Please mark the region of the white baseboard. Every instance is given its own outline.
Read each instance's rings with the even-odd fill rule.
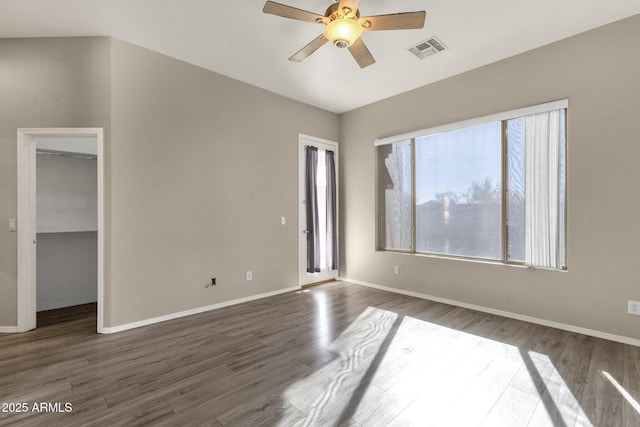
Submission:
[[[18,330],[17,326],[0,326],[0,333],[17,333],[18,331]]]
[[[188,316],[222,308],[247,302],[269,297],[293,291],[299,290],[300,286],[296,286],[266,293],[251,296],[223,302],[221,303],[205,306],[152,318],[113,327],[104,327],[99,333],[110,334],[141,327]]]
[[[486,307],[420,293],[389,287],[347,278],[340,278],[341,281],[373,288],[395,293],[460,307],[519,320],[554,328],[604,339],[640,347],[640,340],[632,338],[567,324],[556,322],[534,317]]]

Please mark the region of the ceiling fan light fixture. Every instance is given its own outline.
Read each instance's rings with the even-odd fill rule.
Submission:
[[[324,37],[339,48],[346,48],[350,46],[361,36],[363,29],[356,19],[344,18],[340,18],[332,21],[327,24],[324,31]]]
[[[309,43],[289,58],[290,61],[300,62],[315,52],[329,41],[338,48],[347,49],[361,68],[367,67],[375,63],[375,60],[360,37],[364,31],[397,30],[402,29],[420,29],[424,26],[426,11],[407,12],[361,17],[358,8],[361,0],[336,0],[328,7],[323,15],[268,0],[263,7],[263,12],[291,19],[325,25],[324,31]]]

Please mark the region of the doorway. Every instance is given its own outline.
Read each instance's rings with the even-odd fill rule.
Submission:
[[[97,331],[102,334],[104,322],[103,298],[104,216],[104,145],[102,128],[49,128],[47,129],[18,129],[18,289],[18,332],[24,332],[36,328],[36,313],[43,300],[38,301],[37,282],[38,263],[42,264],[38,258],[37,249],[38,237],[48,239],[59,238],[58,233],[72,233],[65,236],[67,240],[64,244],[69,250],[78,250],[87,240],[96,242],[97,263],[91,275],[96,275],[97,311]],[[56,156],[71,152],[94,160],[95,185],[97,192],[89,202],[89,211],[98,212],[93,218],[76,208],[71,216],[57,205],[60,200],[61,195],[54,195],[54,204],[36,203],[37,186],[36,163],[38,154],[36,148],[42,154]],[[85,148],[89,141],[92,146],[90,153],[83,153],[83,140]],[[63,273],[65,268],[57,268],[58,273]],[[38,214],[43,221],[38,222]],[[63,184],[58,181],[57,188]],[[52,304],[60,304],[60,302],[49,302]],[[56,257],[60,254],[53,251]],[[73,305],[73,296],[70,300]]]
[[[299,281],[301,287],[337,279],[337,263],[338,219],[337,215],[338,209],[337,203],[338,199],[338,143],[300,134],[299,139],[299,222],[300,226],[299,247]],[[307,184],[309,180],[307,166],[307,147],[314,147],[317,151],[314,156],[315,172],[310,180],[313,184],[315,194],[317,223],[315,227],[308,223],[308,195]],[[329,163],[333,165],[334,186],[331,183],[331,174],[327,172]],[[315,247],[315,256],[309,254],[309,245]],[[314,234],[317,241],[314,246],[309,240]],[[310,256],[315,259],[314,265],[310,266]],[[333,222],[331,211],[335,211],[335,216]],[[336,247],[332,249],[332,241],[336,242]]]

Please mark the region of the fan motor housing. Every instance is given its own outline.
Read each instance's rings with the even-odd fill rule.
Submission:
[[[359,10],[356,10],[354,14],[349,8],[343,8],[342,12],[339,9],[339,3],[335,2],[328,7],[325,12],[325,17],[333,20],[339,18],[345,18],[348,14],[352,13],[355,15],[355,19],[359,19],[360,15]]]

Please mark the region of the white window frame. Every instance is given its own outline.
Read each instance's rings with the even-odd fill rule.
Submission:
[[[537,105],[489,115],[477,118],[470,119],[410,132],[398,135],[375,139],[374,146],[389,144],[409,139],[413,139],[436,134],[474,126],[496,121],[503,121],[516,118],[555,110],[568,109],[568,99],[560,100]]]
[[[470,119],[441,125],[405,133],[376,139],[374,143],[374,147],[410,140],[411,141],[412,157],[412,245],[410,250],[389,249],[382,247],[381,240],[382,227],[381,222],[382,216],[379,186],[378,149],[376,151],[376,251],[408,253],[417,254],[423,256],[429,256],[460,259],[467,259],[504,264],[519,265],[524,265],[524,262],[511,260],[508,258],[507,247],[506,188],[506,145],[504,141],[504,127],[507,120],[557,110],[563,110],[568,111],[569,103],[567,98],[559,100]],[[450,254],[436,254],[416,252],[415,194],[415,139],[423,137],[497,121],[503,122],[502,173],[502,180],[501,184],[502,190],[502,259],[475,258]],[[566,204],[567,193],[565,189],[564,218],[565,246],[567,225]],[[563,266],[555,270],[566,270],[566,258]],[[567,125],[565,121],[565,135],[567,131]],[[567,149],[565,144],[565,160]],[[565,184],[567,179],[565,168]]]

